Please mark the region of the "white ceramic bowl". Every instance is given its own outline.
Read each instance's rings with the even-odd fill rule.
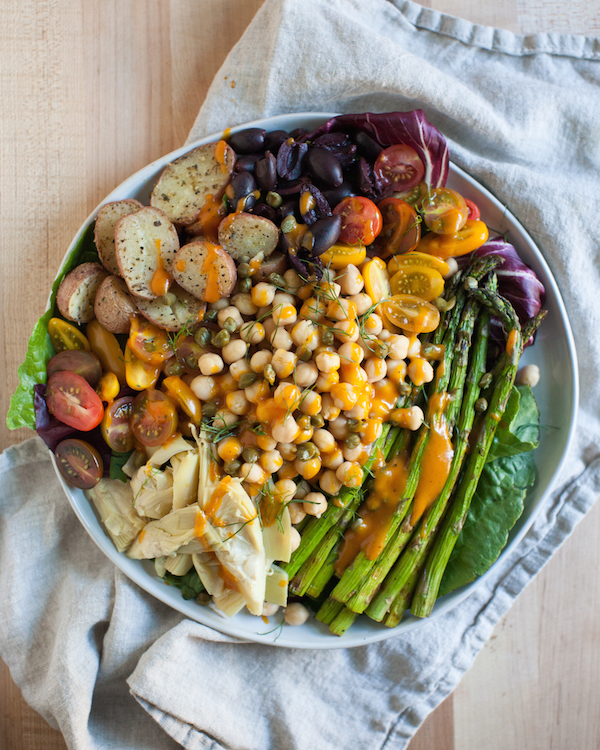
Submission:
[[[546,289],[545,307],[549,312],[536,338],[536,344],[525,351],[522,362],[539,364],[543,376],[535,392],[542,423],[556,428],[542,431],[540,446],[536,452],[537,482],[526,499],[524,512],[512,531],[507,545],[499,559],[513,550],[531,525],[562,466],[573,434],[578,396],[576,353],[569,323],[559,290],[541,253],[518,221],[498,200],[461,169],[451,164],[448,185],[479,205],[483,220],[491,226],[507,232],[507,239],[514,245],[523,261],[534,269]],[[423,621],[408,615],[396,628],[389,629],[362,615],[342,638],[331,635],[328,628],[311,617],[304,626],[276,628],[282,616],[274,616],[268,625],[260,619],[243,612],[228,620],[211,609],[183,599],[178,589],[168,586],[155,574],[153,562],[131,560],[116,550],[83,492],[67,485],[59,475],[62,486],[76,514],[96,544],[129,578],[158,599],[191,618],[217,630],[242,639],[285,647],[325,649],[363,645],[404,633],[420,625]],[[135,198],[147,205],[155,180],[167,164],[196,146],[218,140],[222,134],[213,134],[173,152],[152,163],[130,177],[109,194],[86,220],[75,237],[66,257],[95,218],[101,205],[107,202],[127,198]],[[267,118],[233,128],[232,134],[247,127],[260,127],[270,130],[283,129],[289,131],[302,126],[310,131],[334,115],[325,113],[299,113]],[[439,599],[436,603],[432,618],[459,604],[488,575],[489,571],[478,580]]]

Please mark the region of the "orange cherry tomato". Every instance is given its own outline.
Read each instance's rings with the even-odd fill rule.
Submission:
[[[446,262],[435,256],[417,252],[411,252],[405,254],[393,256],[388,263],[388,271],[392,276],[406,266],[427,266],[438,271],[442,277],[446,276],[449,272],[449,267]]]
[[[189,386],[178,376],[169,376],[164,380],[162,385],[170,396],[190,419],[194,425],[198,426],[202,417],[202,410],[200,401],[195,395]]]
[[[416,296],[428,302],[438,297],[443,293],[444,287],[444,281],[440,273],[436,270],[427,266],[419,265],[413,266],[403,266],[390,280],[391,295],[407,294]]]
[[[464,226],[468,216],[468,209],[464,198],[457,192],[448,188],[435,188],[430,191],[427,197],[423,199],[421,208],[426,226],[433,232],[444,235],[454,235]]]
[[[383,200],[378,205],[383,218],[383,228],[376,240],[375,245],[381,257],[385,258],[393,254],[409,252],[417,246],[421,237],[420,219],[414,208],[404,201],[398,198],[391,197]]]
[[[370,245],[381,231],[383,223],[379,208],[368,198],[361,196],[347,196],[333,209],[333,215],[340,215],[342,219],[341,232],[339,238],[340,242],[353,245],[359,243],[366,245]]]
[[[393,324],[402,329],[414,333],[426,333],[434,331],[440,323],[440,313],[435,306],[413,295],[399,294],[389,298],[382,303],[380,308],[384,314]]]
[[[153,447],[162,445],[176,430],[178,422],[177,411],[175,405],[167,395],[155,389],[148,389],[137,396],[134,402],[131,420],[131,427],[135,438],[145,446]]]
[[[128,386],[134,390],[141,391],[152,387],[156,384],[161,372],[161,365],[152,364],[137,357],[130,347],[129,342],[125,348],[125,361],[126,381]]]
[[[453,236],[431,233],[422,238],[418,246],[418,251],[436,256],[443,259],[467,254],[479,248],[487,241],[489,234],[487,226],[481,220],[467,220],[466,225]]]
[[[319,256],[324,266],[336,269],[344,268],[351,264],[358,266],[362,264],[366,257],[366,246],[358,244],[353,246],[340,243],[336,243]]]
[[[427,185],[423,180],[413,187],[413,188],[399,192],[394,192],[393,197],[400,199],[408,203],[412,206],[419,208],[423,199],[427,196],[429,189]]]
[[[113,372],[117,377],[121,385],[126,383],[124,355],[116,338],[113,334],[104,328],[97,320],[93,320],[87,325],[86,330],[87,337],[92,351],[97,356],[101,363],[104,372]]]
[[[174,356],[175,352],[165,330],[159,328],[141,316],[136,315],[131,317],[130,331],[128,345],[137,358],[151,365],[160,365],[167,359]]]
[[[53,347],[57,353],[68,350],[83,350],[90,351],[90,345],[86,337],[81,333],[77,327],[59,318],[51,318],[48,324],[48,331],[51,341]]]

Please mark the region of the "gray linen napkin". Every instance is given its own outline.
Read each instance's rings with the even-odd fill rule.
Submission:
[[[296,111],[384,111],[420,107],[449,140],[452,158],[509,206],[541,246],[564,295],[579,352],[584,354],[578,434],[556,489],[522,542],[460,606],[405,635],[366,647],[325,652],[299,651],[242,643],[183,618],[135,587],[105,559],[81,528],[55,480],[46,451],[37,438],[5,452],[0,458],[0,567],[0,651],[28,702],[64,734],[70,748],[135,750],[175,747],[174,739],[188,749],[273,750],[348,748],[402,750],[429,712],[453,690],[503,614],[587,512],[600,492],[600,385],[596,377],[600,363],[599,321],[600,253],[588,219],[600,213],[596,187],[600,164],[599,40],[546,33],[528,37],[474,25],[399,0],[267,0],[218,73],[189,139],[263,116]]]

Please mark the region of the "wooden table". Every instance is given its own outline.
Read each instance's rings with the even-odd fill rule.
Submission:
[[[97,203],[128,175],[183,143],[213,76],[261,4],[261,0],[138,0],[1,0],[0,83],[1,133],[0,206],[2,247],[0,261],[2,376],[0,450],[31,435],[27,430],[9,433],[3,423],[9,399],[17,384],[16,370],[23,357],[29,333],[42,310],[57,266],[79,225]],[[503,619],[455,692],[432,714],[411,743],[410,750],[513,750],[596,750],[600,745],[600,640],[598,636],[600,573],[596,551],[600,532],[600,507],[596,507]],[[463,0],[431,0],[422,4],[480,23],[524,33],[549,31],[600,34],[600,8],[593,0],[497,0],[492,4]],[[63,738],[24,702],[6,667],[0,663],[0,747],[9,750],[64,749]]]

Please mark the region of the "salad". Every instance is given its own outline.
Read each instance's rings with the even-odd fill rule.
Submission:
[[[311,133],[247,129],[194,149],[166,167],[153,188],[149,207],[130,199],[105,204],[54,284],[50,307],[34,330],[8,417],[9,427],[34,426],[55,455],[57,467],[67,482],[85,491],[117,549],[133,559],[153,560],[157,574],[188,597],[231,617],[245,607],[254,615],[271,616],[282,606],[287,624],[303,624],[312,611],[339,636],[363,613],[393,628],[408,609],[421,618],[430,614],[437,597],[480,576],[500,554],[536,474],[532,454],[538,442],[539,418],[532,391],[540,375],[535,365],[519,369],[519,358],[542,320],[543,286],[503,237],[492,237],[475,204],[447,187],[448,151],[444,137],[417,111],[402,113],[345,115],[333,118]]]

